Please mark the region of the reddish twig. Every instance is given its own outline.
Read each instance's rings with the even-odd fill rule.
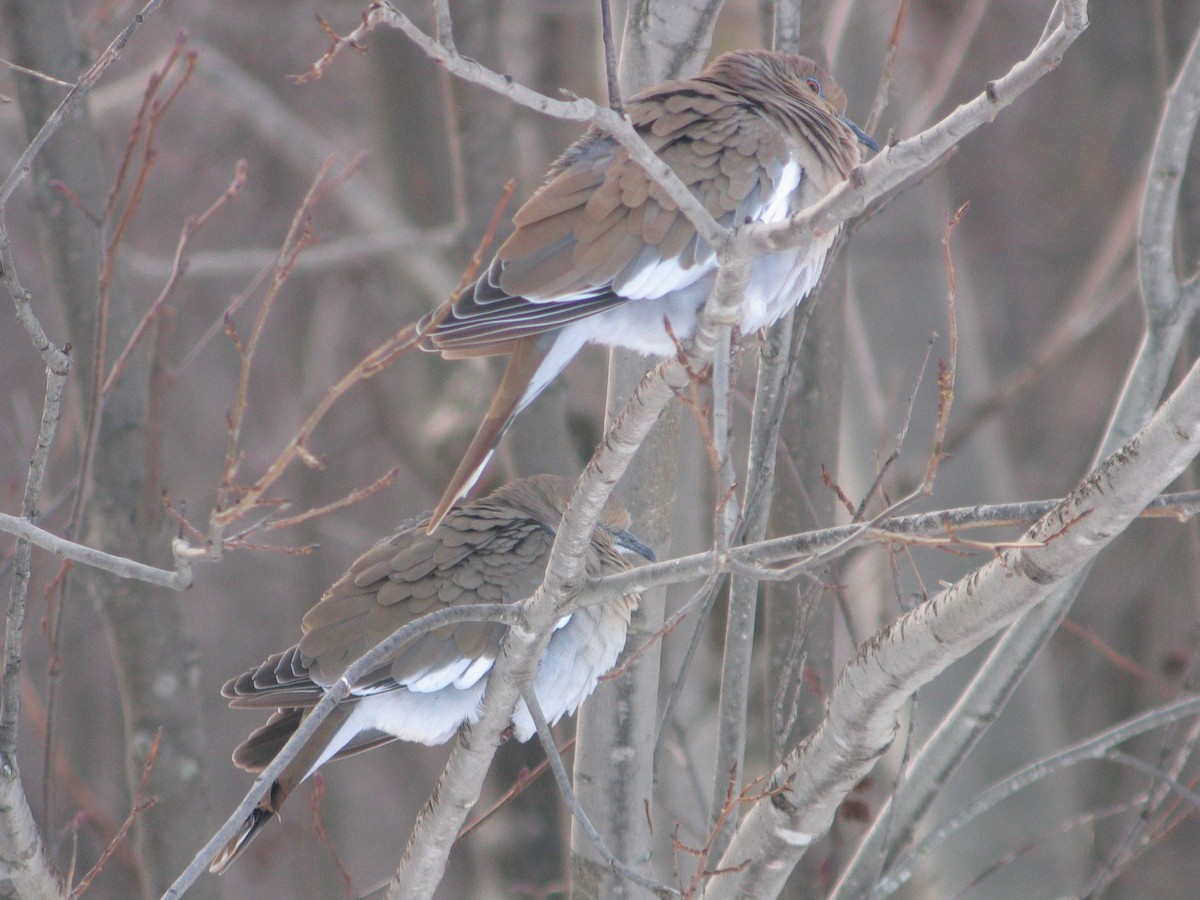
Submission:
[[[172,69],[182,53],[187,37],[182,33],[177,35],[176,39],[162,66],[150,75],[139,106],[135,113],[132,126],[113,183],[106,201],[103,218],[107,221],[112,219],[118,197],[125,183],[132,165],[135,152],[145,128],[148,114],[155,97]]]
[[[213,516],[214,524],[224,525],[228,520],[223,515],[226,501],[236,474],[242,426],[248,406],[249,383],[254,354],[262,335],[268,315],[281,289],[286,282],[297,256],[312,239],[311,210],[321,195],[319,189],[333,166],[333,158],[327,158],[316,174],[294,215],[272,270],[266,294],[254,320],[249,337],[244,344],[237,337],[227,316],[226,327],[240,356],[241,363],[234,405],[228,421],[227,446],[218,503]]]
[[[296,525],[336,510],[359,502],[391,484],[400,470],[394,466],[391,470],[369,485],[356,489],[341,499],[320,507],[315,507],[293,516],[263,522],[257,529],[265,532]]]
[[[72,540],[77,538],[90,492],[91,478],[104,408],[104,393],[101,388],[107,351],[108,308],[117,249],[138,208],[143,190],[154,160],[153,137],[159,123],[194,71],[195,55],[189,53],[185,72],[165,100],[160,103],[154,99],[182,53],[183,36],[177,39],[162,68],[150,77],[128,139],[121,164],[104,208],[103,225],[107,226],[114,220],[117,198],[127,177],[134,153],[144,129],[145,135],[142,163],[129,199],[106,245],[98,278],[97,310],[90,383],[93,387],[89,400],[86,434],[78,468],[79,489],[74,497],[67,533]],[[46,747],[48,780],[50,755],[53,751],[58,672],[56,664],[52,663],[47,691],[48,726]],[[55,620],[48,628],[53,640],[57,640],[66,597],[66,580],[64,576],[55,611]],[[46,784],[43,792],[47,810],[49,801],[49,788]],[[150,108],[148,125],[144,124]]]
[[[149,355],[148,397],[145,419],[145,476],[142,486],[143,499],[140,506],[146,511],[149,525],[154,529],[160,521],[160,510],[154,496],[164,482],[163,445],[164,445],[167,396],[173,381],[170,377],[165,357],[170,340],[175,317],[173,307],[165,306],[155,320]]]
[[[326,828],[321,808],[321,804],[325,791],[325,782],[322,774],[318,771],[313,777],[313,789],[310,804],[310,808],[313,815],[313,827],[321,844],[327,848],[332,857],[342,882],[343,894],[349,900],[355,896],[354,883],[352,876],[340,856]]]
[[[62,656],[60,652],[59,641],[67,598],[67,586],[74,563],[65,559],[43,592],[46,607],[41,626],[47,646],[46,681],[46,723],[43,753],[42,808],[47,811],[51,810],[52,790],[51,772],[55,752],[55,732],[57,703],[62,675]]]
[[[362,14],[360,25],[344,37],[338,35],[329,23],[322,16],[317,15],[318,24],[322,31],[331,41],[330,47],[307,71],[299,75],[290,76],[291,80],[297,83],[305,83],[322,78],[325,70],[333,61],[343,48],[347,46],[359,53],[365,52],[367,48],[361,41],[364,36],[374,29],[374,22],[369,19],[370,9]]]
[[[956,308],[956,295],[957,285],[950,244],[950,239],[954,229],[961,221],[969,207],[969,203],[964,203],[956,210],[947,223],[943,237],[944,258],[948,281],[947,304],[949,353],[947,357],[939,360],[939,397],[938,412],[934,430],[934,442],[922,481],[921,492],[925,494],[931,493],[938,466],[945,457],[943,450],[949,415],[953,400],[958,343]]]
[[[869,114],[863,128],[868,134],[872,134],[878,125],[883,112],[886,107],[894,74],[896,56],[908,9],[908,0],[900,0],[896,17],[890,37],[883,70]]]
[[[189,239],[222,207],[232,200],[245,182],[248,168],[245,160],[239,160],[236,165],[234,178],[224,192],[203,212],[198,216],[189,217],[180,234],[173,259],[171,272],[164,287],[139,322],[130,338],[114,363],[103,385],[102,392],[107,393],[123,372],[130,356],[147,329],[160,312],[168,297],[186,272],[187,262],[184,253]]]
[[[162,492],[162,504],[168,515],[180,527],[180,536],[187,534],[193,542],[203,545],[207,539],[205,535],[187,521],[183,510],[177,510],[171,501],[168,488],[163,487]]]
[[[102,802],[75,769],[68,753],[56,749],[53,760],[54,776],[66,791],[72,803],[80,812],[77,818],[91,826],[99,838],[107,843],[112,841],[118,830],[118,823],[104,812]],[[21,705],[22,713],[33,735],[45,739],[47,720],[47,710],[44,702],[28,679],[22,679],[20,687],[22,701]],[[136,862],[127,847],[121,847],[116,853],[123,864],[132,868]]]
[[[241,489],[232,488],[232,479],[236,466],[237,442],[245,410],[245,384],[249,371],[248,362],[261,331],[256,322],[256,329],[243,351],[243,378],[239,385],[239,392],[231,427],[222,495],[226,499],[235,491],[242,494],[241,498],[231,505],[222,504],[213,512],[212,523],[215,530],[219,531],[263,503],[263,494],[278,480],[297,457],[311,464],[316,461],[305,445],[315,428],[336,401],[355,385],[383,371],[415,346],[420,337],[414,324],[407,325],[395,333],[369,354],[329,389],[274,461],[254,484]],[[437,312],[434,321],[449,314],[454,301],[473,280],[483,261],[483,255],[492,242],[502,214],[514,187],[514,182],[510,181],[498,203],[488,227],[454,294]]]
[[[539,778],[545,773],[550,764],[548,759],[544,759],[531,769],[522,769],[510,788],[476,818],[462,827],[456,838],[456,842],[460,841],[506,805],[520,795]],[[572,738],[558,748],[560,755],[572,749],[577,739]]]
[[[858,516],[858,509],[840,486],[834,479],[832,474],[822,463],[822,480],[824,485],[833,492],[845,510],[852,516]]]
[[[126,838],[138,816],[157,802],[156,797],[144,798],[150,775],[159,749],[162,732],[161,728],[157,731],[149,748],[139,784],[129,813],[116,834],[97,861],[72,890],[70,896],[73,900],[85,892],[93,880],[101,871]]]
[[[715,586],[721,575],[715,574],[708,577],[699,589],[695,591],[689,601],[685,603],[654,632],[650,634],[636,650],[624,656],[620,664],[597,679],[602,682],[619,678],[626,674],[645,653],[672,632],[693,610],[699,603]]]
[[[1179,687],[1156,673],[1143,667],[1135,660],[1115,649],[1093,630],[1068,617],[1063,620],[1063,630],[1078,637],[1114,666],[1141,681],[1151,685],[1164,693],[1167,698],[1175,698],[1179,693]]]
[[[187,368],[219,332],[226,330],[233,314],[252,296],[256,293],[266,278],[273,271],[274,263],[263,266],[248,285],[227,304],[220,315],[204,333],[180,363],[167,374],[175,380],[183,370]]]
[[[191,76],[195,66],[195,53],[189,54],[185,72],[165,100],[160,103],[155,98],[182,53],[184,38],[181,34],[177,39],[161,69],[151,75],[126,143],[125,150],[103,212],[102,225],[108,228],[116,218],[116,224],[106,244],[99,275],[95,338],[91,363],[91,393],[88,414],[88,429],[79,465],[79,489],[73,505],[68,533],[75,537],[90,491],[90,481],[104,405],[103,377],[107,348],[108,310],[117,250],[140,205],[142,194],[155,158],[153,139],[159,123]],[[124,210],[117,218],[116,204],[131,167],[135,149],[145,133],[142,162]]]
[[[764,781],[766,776],[760,776],[735,793],[737,782],[737,768],[731,770],[726,790],[725,801],[703,847],[693,848],[672,837],[672,844],[674,848],[697,858],[697,863],[689,884],[683,891],[684,897],[695,897],[705,880],[716,876],[740,871],[749,861],[730,866],[708,869],[708,861],[716,838],[722,831],[732,811],[742,804],[755,803],[764,798],[779,794],[785,790],[786,786],[765,789],[761,791],[754,790]]]
[[[248,542],[235,538],[224,541],[223,546],[228,549],[238,549],[262,552],[270,552],[290,556],[302,556],[307,555],[318,549],[319,544],[311,544],[298,547],[285,547],[277,545],[259,544]]]

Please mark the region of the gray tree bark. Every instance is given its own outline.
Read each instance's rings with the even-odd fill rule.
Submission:
[[[126,773],[129,796],[135,796],[154,737],[161,731],[158,753],[147,783],[147,793],[158,800],[136,818],[134,842],[143,896],[156,898],[186,863],[207,832],[201,723],[196,688],[195,650],[184,629],[179,596],[92,570],[84,570],[72,578],[100,610],[110,639],[124,716]],[[102,230],[88,217],[104,210],[108,181],[103,155],[85,107],[81,105],[36,159],[33,176],[39,234],[46,262],[67,320],[74,358],[75,387],[86,409],[98,387],[89,381],[96,345],[97,282],[104,250]],[[144,351],[133,355],[125,374],[103,400],[92,479],[80,538],[90,545],[137,560],[163,560],[167,540],[157,512],[157,486],[145,483],[146,419],[149,394],[149,365]],[[55,0],[5,0],[2,19],[13,37],[10,46],[18,64],[73,82],[87,63],[66,3]],[[112,283],[105,372],[132,332],[140,314],[119,278]],[[32,137],[62,96],[58,89],[35,80],[20,80],[19,99],[27,133]],[[84,209],[60,198],[51,182],[66,184]],[[212,895],[210,886],[200,888],[197,896]],[[81,600],[75,589],[66,602]]]

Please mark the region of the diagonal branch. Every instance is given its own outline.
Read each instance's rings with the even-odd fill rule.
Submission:
[[[1064,0],[1062,18],[1033,49],[1026,58],[1016,63],[1002,78],[988,82],[983,93],[959,107],[929,129],[885,149],[873,159],[852,172],[849,180],[838,185],[821,200],[781,222],[769,224],[759,223],[737,229],[737,240],[747,248],[763,252],[801,245],[809,233],[826,234],[866,208],[868,204],[932,166],[948,151],[981,126],[993,120],[999,112],[1056,67],[1067,49],[1087,27],[1087,0]]]
[[[22,540],[48,551],[61,558],[73,560],[111,573],[123,578],[134,579],[175,591],[187,589],[191,584],[191,573],[181,558],[179,568],[174,572],[147,565],[124,557],[111,554],[57,536],[34,525],[29,519],[0,513],[0,531],[17,536]]]
[[[521,607],[519,621],[509,629],[490,676],[479,722],[459,735],[430,804],[423,809],[389,889],[389,898],[431,897],[443,875],[450,848],[468,812],[477,802],[485,775],[520,694],[519,685],[531,679],[565,600],[584,584],[584,560],[590,537],[608,496],[670,399],[688,383],[687,367],[674,358],[661,363],[643,381],[588,465],[558,527],[543,584]]]
[[[668,194],[691,223],[711,246],[720,247],[728,237],[729,231],[717,222],[668,165],[655,154],[636,132],[627,116],[583,98],[567,101],[555,100],[517,83],[510,77],[493,71],[425,33],[387,0],[373,0],[359,27],[336,43],[305,77],[319,76],[342,46],[354,46],[378,25],[384,24],[402,31],[428,55],[453,75],[507,97],[514,103],[561,120],[591,123],[616,139]]]
[[[72,85],[71,89],[48,118],[14,165],[0,187],[0,208],[6,205],[13,192],[31,169],[33,160],[66,119],[68,114],[92,89],[104,73],[120,56],[127,42],[165,0],[149,0],[79,79]]]
[[[810,569],[828,563],[830,559],[872,542],[886,543],[907,541],[948,548],[977,546],[986,549],[999,549],[1019,543],[1012,540],[999,545],[967,542],[960,533],[968,529],[1004,526],[1029,526],[1065,501],[1061,498],[1001,504],[969,506],[887,518],[882,521],[835,526],[733,547],[726,556],[707,551],[642,566],[627,572],[592,579],[561,609],[565,613],[657,587],[679,584],[743,568],[756,568],[782,563],[802,562]],[[1144,518],[1172,518],[1181,522],[1190,521],[1200,510],[1200,491],[1164,494],[1156,498],[1139,514]],[[782,570],[775,576],[789,580],[801,573]],[[760,571],[756,577],[763,578],[768,574]]]
[[[521,612],[519,608],[504,604],[472,604],[445,609],[425,616],[398,629],[350,665],[339,680],[327,689],[323,698],[306,716],[298,728],[272,761],[259,775],[244,798],[163,895],[163,900],[173,900],[182,896],[207,868],[220,850],[238,831],[247,817],[287,765],[299,752],[337,705],[350,696],[351,686],[392,657],[405,645],[420,636],[445,626],[467,621],[488,621],[513,624]]]
[[[12,581],[5,619],[3,662],[3,683],[0,687],[0,811],[0,863],[19,894],[31,898],[62,897],[64,890],[63,880],[52,864],[23,788],[16,754],[20,707],[20,690],[26,604],[31,574],[31,538],[27,535],[18,539],[13,561]],[[0,276],[16,306],[16,316],[42,357],[46,371],[46,385],[36,445],[31,456],[25,484],[21,518],[10,517],[23,528],[38,531],[35,525],[49,454],[59,424],[62,394],[66,385],[71,359],[69,353],[49,340],[33,310],[31,293],[19,283],[7,233],[3,205],[0,201]]]
[[[913,692],[1014,619],[1046,600],[1067,580],[1084,568],[1200,453],[1200,366],[1198,362],[1145,428],[1091,473],[1062,503],[1027,531],[1021,546],[1011,548],[905,616],[863,647],[843,672],[832,695],[826,720],[774,773],[774,782],[785,789],[769,803],[759,802],[746,816],[721,864],[728,867],[750,860],[744,869],[711,882],[706,897],[773,896],[810,843],[828,828],[838,804],[887,749],[896,731],[896,715]]]
[[[538,736],[559,789],[572,814],[587,834],[611,868],[623,877],[661,897],[681,896],[679,891],[642,876],[625,865],[612,854],[578,802],[571,787],[570,779],[553,738],[553,734],[536,697],[536,692],[527,686],[521,693],[536,727]]]
[[[1200,36],[1198,32],[1169,95],[1152,158],[1139,228],[1139,271],[1148,325],[1100,450],[1101,456],[1117,449],[1144,423],[1159,400],[1185,333],[1200,301],[1195,280],[1181,286],[1174,261],[1174,233],[1178,196],[1200,105]],[[1086,577],[1086,568],[1061,586],[1049,602],[1037,608],[1004,635],[949,714],[913,760],[903,787],[881,812],[847,868],[833,896],[843,898],[857,895],[874,876],[866,870],[879,865],[890,820],[892,833],[904,836],[932,802],[940,785],[977,742],[1017,686],[1024,673],[1068,609]]]
[[[922,839],[920,843],[898,859],[878,885],[878,896],[888,896],[911,878],[913,869],[919,861],[928,857],[934,846],[1018,790],[1065,768],[1085,761],[1114,758],[1139,766],[1140,761],[1116,752],[1113,748],[1149,730],[1163,727],[1200,713],[1200,697],[1186,696],[1132,718],[1100,733],[1077,745],[1031,763],[978,795]],[[1195,803],[1195,794],[1175,783],[1174,787]]]

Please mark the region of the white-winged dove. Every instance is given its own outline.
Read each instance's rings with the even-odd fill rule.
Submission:
[[[508,366],[484,420],[434,512],[431,527],[475,484],[512,419],[545,388],[586,342],[623,347],[652,356],[667,357],[694,332],[700,310],[711,291],[717,272],[716,254],[666,194],[613,138],[593,128],[563,154],[550,170],[545,184],[514,214],[515,231],[498,250],[486,273],[449,308],[436,310],[419,323],[423,348],[454,358],[510,353]],[[627,111],[638,132],[723,226],[778,221],[822,198],[860,162],[860,143],[878,151],[876,142],[844,116],[846,97],[831,76],[807,58],[763,50],[742,50],[721,55],[695,78],[658,85],[628,100]],[[814,235],[803,245],[755,259],[744,299],[739,329],[744,334],[771,324],[813,290],[836,232]]]
[[[426,533],[427,518],[407,526],[363,554],[303,618],[300,643],[226,683],[221,691],[233,707],[276,709],[267,724],[252,733],[233,753],[234,764],[253,773],[268,765],[324,693],[356,659],[401,626],[439,608],[470,603],[516,603],[530,597],[543,579],[555,533],[575,482],[549,475],[512,482],[487,497],[454,509],[432,533]],[[279,809],[293,788],[325,763],[397,739],[436,745],[452,738],[463,723],[477,721],[486,684],[506,628],[498,623],[475,622],[445,626],[406,645],[391,661],[355,684],[350,698],[338,705],[210,866],[222,872]],[[625,642],[636,595],[573,612],[556,623],[532,685],[548,722],[574,712],[615,662]],[[587,575],[596,576],[628,570],[633,555],[653,560],[652,551],[625,530],[630,516],[615,498],[609,503],[593,535],[586,559]],[[512,734],[524,742],[537,731],[523,700],[513,713]]]

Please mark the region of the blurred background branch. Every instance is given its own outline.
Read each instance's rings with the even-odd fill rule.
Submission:
[[[313,13],[342,35],[362,22],[362,0],[316,0],[276,11],[226,0],[182,0],[156,7],[129,39],[132,9],[118,4],[3,1],[0,22],[0,95],[0,152],[6,173],[94,57],[109,60],[89,95],[2,194],[6,277],[18,272],[45,336],[0,328],[0,505],[77,545],[169,572],[172,536],[212,515],[238,379],[240,336],[248,334],[298,201],[326,159],[362,160],[305,222],[306,242],[271,307],[249,384],[239,471],[261,473],[346,371],[453,291],[510,177],[518,177],[514,209],[580,127],[538,115],[451,76],[399,35],[378,29],[314,80],[295,80],[330,46]],[[1131,435],[1196,355],[1193,266],[1200,243],[1192,42],[1200,17],[1192,5],[1092,0],[1088,36],[1063,55],[1056,71],[857,227],[807,321],[786,332],[744,337],[729,419],[738,499],[774,498],[752,516],[767,538],[848,524],[847,504],[873,514],[922,479],[940,400],[922,359],[946,355],[942,230],[948,211],[972,201],[955,243],[959,350],[947,458],[920,513],[1064,494],[1090,467],[1093,448]],[[235,551],[196,569],[188,597],[61,567],[53,555],[27,549],[0,547],[0,572],[40,626],[10,632],[5,654],[21,653],[20,685],[6,675],[4,713],[43,840],[23,892],[62,895],[54,874],[105,862],[88,891],[100,896],[156,895],[206,838],[206,802],[228,810],[247,787],[226,756],[248,727],[217,695],[224,678],[297,639],[299,618],[361,547],[432,504],[479,416],[495,374],[483,363],[409,354],[385,373],[355,385],[303,442],[308,463],[282,473],[260,514],[292,520],[274,553]],[[1135,523],[1097,560],[1062,629],[993,653],[1010,673],[960,712],[992,728],[928,742],[983,662],[968,655],[900,711],[904,737],[840,803],[828,839],[810,848],[782,896],[858,895],[926,828],[1031,761],[1075,746],[1191,687],[1197,668],[1197,531],[1158,516]],[[777,41],[827,62],[849,94],[852,118],[879,110],[879,136],[901,140],[975,96],[1043,35],[1051,4],[823,1],[612,2],[621,93],[697,69],[710,52]],[[899,891],[909,897],[944,895],[977,883],[1010,897],[1104,889],[1107,896],[1177,896],[1200,878],[1193,822],[1167,789],[1195,778],[1195,728],[1188,723],[1126,747],[1160,775],[1124,765],[1088,779],[1086,763],[1058,771],[955,831]],[[577,794],[615,855],[660,882],[689,884],[697,849],[712,854],[709,814],[726,599],[699,633],[653,768],[663,698],[679,674],[696,615],[665,635],[659,627],[693,598],[695,583],[649,593],[631,639],[635,662],[584,706],[575,761]],[[733,793],[768,771],[820,721],[838,673],[862,642],[1014,540],[1012,529],[959,535],[968,517],[935,542],[859,537],[795,581],[763,587],[743,568],[738,604],[755,606],[743,770]],[[575,841],[550,778],[525,785],[540,750],[502,746],[480,801],[520,792],[453,849],[440,890],[451,896],[536,895],[608,896],[625,888],[583,838]],[[458,52],[549,98],[607,97],[600,3],[399,3],[427,34],[450,19]],[[445,749],[395,745],[327,769],[322,821],[357,894],[385,881],[445,759]],[[713,507],[722,498],[693,409],[706,404],[703,385],[684,385],[689,404],[658,432],[619,488],[636,515],[634,531],[669,561],[711,549]],[[587,351],[515,426],[485,487],[541,470],[574,476],[602,436],[607,358]],[[226,895],[337,896],[346,881],[306,816],[288,816],[218,883]],[[137,148],[121,191],[108,203],[147,83],[175,47],[195,52],[195,72]],[[48,353],[69,343],[73,362],[38,504],[24,498],[43,419]],[[153,732],[165,726],[131,844],[104,855],[137,796]],[[234,201],[176,252],[186,224],[225,191],[240,159],[247,173]],[[107,373],[136,327],[145,332],[89,424],[95,370]],[[647,360],[617,357],[608,396],[613,414],[641,377]],[[104,263],[111,268],[104,333],[96,329]],[[1121,402],[1122,381],[1145,333],[1148,346]],[[925,746],[949,750],[930,778]],[[95,464],[78,477],[94,430]],[[189,532],[190,554],[207,555],[203,539]],[[910,438],[891,459],[902,422]],[[767,564],[763,548],[736,558]],[[194,896],[218,891],[205,877]]]

